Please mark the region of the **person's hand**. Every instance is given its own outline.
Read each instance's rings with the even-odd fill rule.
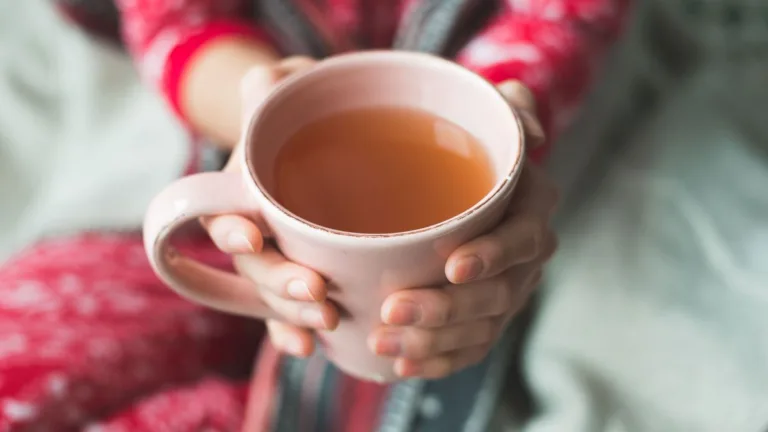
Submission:
[[[419,288],[397,292],[388,297],[382,307],[381,317],[384,324],[369,336],[369,346],[375,353],[396,358],[394,372],[403,377],[441,378],[483,360],[513,316],[522,309],[542,276],[542,267],[555,252],[557,243],[549,224],[558,200],[558,189],[542,170],[529,163],[524,168],[504,220],[491,232],[466,243],[451,254],[445,268],[446,276],[451,283],[443,287]],[[527,145],[540,145],[544,139],[543,130],[536,117],[534,100],[530,92],[519,82],[505,82],[498,88],[522,117]]]
[[[555,241],[547,222],[557,199],[555,189],[539,169],[527,166],[521,176],[506,219],[496,230],[461,247],[450,256],[445,272],[453,284],[447,288],[415,289],[393,294],[382,307],[382,318],[387,324],[370,336],[370,345],[375,352],[398,357],[396,364],[397,372],[404,376],[438,377],[448,374],[485,357],[504,325],[522,306],[541,275],[540,267],[555,250]],[[239,272],[253,281],[264,294],[265,300],[285,317],[285,321],[268,320],[267,325],[272,343],[281,351],[296,356],[309,356],[314,348],[313,329],[333,329],[338,323],[338,311],[326,300],[327,292],[323,279],[313,271],[290,262],[271,247],[263,248],[262,234],[255,222],[239,216],[226,215],[204,221],[209,233],[222,251],[235,255],[235,265]],[[305,59],[289,59],[276,71],[254,71],[244,79],[245,120],[250,118],[254,108],[269,92],[276,81],[286,74],[312,66],[312,61]],[[505,83],[498,88],[521,114],[528,144],[541,143],[545,137],[535,116],[533,99],[525,87],[515,83]],[[391,334],[399,335],[405,349],[396,354],[384,352],[385,340],[392,341]],[[399,300],[413,300],[420,315],[413,325],[399,324],[407,321],[408,305]],[[476,256],[482,261],[481,275],[472,276],[473,267],[461,258]],[[463,341],[468,333],[477,342],[463,347],[460,342],[448,343],[447,338],[459,337]],[[446,315],[442,322],[436,316],[445,305]],[[237,164],[228,164],[227,170],[237,169]],[[483,335],[483,325],[493,326]],[[529,241],[533,250],[525,250]],[[239,145],[234,152],[243,151]]]
[[[337,326],[339,319],[338,311],[330,302],[326,302],[327,290],[324,280],[316,272],[288,261],[274,248],[265,244],[258,222],[236,215],[224,215],[203,219],[203,224],[217,247],[224,252],[232,255],[236,269],[243,276],[251,280],[266,303],[283,317],[284,321],[270,320],[266,322],[271,340],[279,350],[295,356],[308,356],[314,348],[313,336],[310,329],[332,329]],[[314,60],[302,57],[292,57],[270,67],[253,68],[242,80],[241,89],[243,108],[243,128],[245,128],[255,109],[270,93],[278,81],[293,73],[310,68],[315,64]],[[235,171],[241,169],[236,162],[243,145],[241,138],[224,170]]]

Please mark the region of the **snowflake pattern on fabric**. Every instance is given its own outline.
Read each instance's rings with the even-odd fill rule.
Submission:
[[[57,432],[81,426],[120,407],[131,400],[166,386],[183,383],[211,373],[242,373],[248,371],[259,334],[255,323],[214,313],[180,298],[157,279],[147,261],[140,236],[131,234],[113,235],[87,234],[73,238],[42,242],[0,268],[0,431],[45,430]],[[211,396],[196,403],[207,406],[196,415],[201,419],[219,408],[240,422],[234,390],[208,383],[194,390],[169,395],[166,404],[190,399],[189,392]],[[228,260],[208,243],[201,240],[179,245],[190,254],[222,267]],[[140,406],[155,406],[162,403],[151,400]],[[215,392],[226,393],[227,397],[217,398]]]

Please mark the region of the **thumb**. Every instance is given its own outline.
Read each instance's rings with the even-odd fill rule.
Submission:
[[[309,69],[314,66],[317,62],[316,60],[309,57],[301,56],[294,56],[285,59],[278,64],[278,69],[283,75],[281,78],[294,73],[303,71]]]
[[[273,66],[259,66],[251,68],[247,71],[241,80],[240,85],[241,115],[241,123],[243,128],[247,127],[249,119],[253,116],[254,112],[267,96],[276,82],[281,78],[282,72]]]
[[[544,142],[546,138],[544,130],[537,117],[536,110],[536,101],[532,92],[522,82],[515,80],[508,80],[501,83],[497,86],[498,91],[502,94],[512,108],[514,108],[521,118],[524,127],[527,140],[533,147],[539,146]]]
[[[247,127],[249,121],[258,107],[266,98],[278,82],[284,78],[294,73],[309,69],[317,63],[313,58],[298,56],[294,56],[283,60],[276,64],[257,66],[252,68],[246,72],[240,82],[241,112],[242,116],[241,121],[243,128]]]

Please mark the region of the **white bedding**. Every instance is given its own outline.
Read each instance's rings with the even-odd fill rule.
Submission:
[[[525,432],[758,432],[768,426],[768,194],[768,142],[755,140],[740,123],[729,118],[729,107],[713,90],[717,76],[703,76],[662,111],[614,164],[593,198],[562,224],[562,250],[549,272],[544,306],[527,351],[526,369],[543,410],[527,427]]]
[[[679,82],[651,73],[645,77],[668,98],[611,163],[589,194],[580,193],[583,201],[560,220],[561,250],[548,272],[541,309],[525,355],[525,375],[535,394],[540,412],[523,429],[527,432],[759,432],[768,428],[768,22],[755,19],[759,0],[702,2],[704,10],[685,16],[685,3],[669,0],[642,2],[646,10],[663,5],[660,21],[665,21],[679,33],[699,42],[701,65]],[[744,7],[744,29],[723,26],[717,18],[724,4]],[[637,41],[654,41],[640,28]],[[653,72],[639,67],[633,73]],[[569,142],[562,145],[579,146],[582,142]],[[589,117],[581,127],[590,128]]]
[[[149,199],[165,184],[182,172],[187,160],[187,135],[156,95],[140,84],[127,58],[122,54],[91,40],[61,20],[47,0],[0,0],[0,262],[17,249],[42,236],[91,229],[137,229]]]

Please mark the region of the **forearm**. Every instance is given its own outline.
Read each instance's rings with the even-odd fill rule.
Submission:
[[[241,129],[241,104],[239,96],[240,81],[246,72],[253,67],[272,63],[278,61],[278,54],[270,47],[258,41],[241,38],[223,38],[211,42],[197,51],[194,57],[187,62],[184,73],[180,79],[178,100],[179,108],[192,128],[213,140],[214,143],[226,149],[231,149],[238,140]]]
[[[170,107],[192,132],[211,138],[213,142],[224,148],[232,148],[239,137],[241,113],[239,94],[240,81],[248,69],[276,61],[278,51],[268,33],[250,18],[249,1],[243,0],[114,0],[122,29],[123,39],[133,58],[143,79],[158,90]]]

